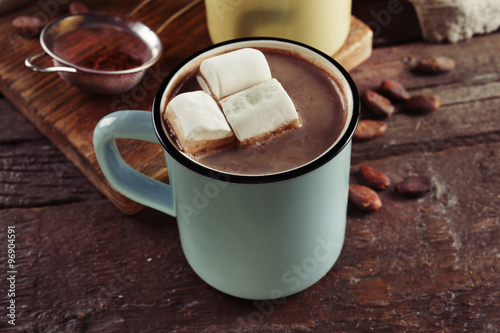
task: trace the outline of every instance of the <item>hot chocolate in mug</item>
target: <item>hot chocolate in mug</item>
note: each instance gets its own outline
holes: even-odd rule
[[[358,91],[348,73],[335,61],[325,54],[304,44],[276,38],[249,38],[225,42],[211,46],[191,56],[171,71],[162,83],[155,97],[152,111],[119,111],[109,114],[100,121],[94,132],[94,146],[98,162],[109,183],[127,197],[177,218],[182,250],[191,267],[206,283],[227,294],[248,299],[272,299],[284,297],[304,290],[320,280],[333,266],[341,252],[345,231],[351,148],[351,139],[357,125],[360,111]],[[345,110],[345,119],[339,134],[329,148],[313,160],[291,169],[273,173],[251,174],[223,171],[205,165],[181,151],[171,136],[163,118],[163,109],[181,82],[200,65],[201,61],[212,56],[241,48],[259,48],[277,50],[300,56],[324,71],[338,85]],[[136,139],[160,143],[164,148],[169,176],[169,184],[162,183],[136,171],[121,158],[115,142],[119,138]]]

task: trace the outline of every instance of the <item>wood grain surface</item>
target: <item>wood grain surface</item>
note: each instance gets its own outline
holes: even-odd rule
[[[332,270],[314,286],[296,295],[277,301],[247,301],[227,296],[213,289],[200,280],[188,265],[183,256],[174,219],[149,209],[134,216],[123,216],[106,198],[64,205],[27,209],[12,208],[0,211],[3,227],[0,236],[5,238],[5,225],[15,224],[18,234],[19,262],[17,288],[18,320],[14,330],[1,321],[0,331],[11,332],[208,332],[355,332],[377,331],[386,332],[427,332],[437,330],[453,333],[465,329],[474,332],[498,332],[500,288],[498,282],[500,231],[498,186],[500,182],[498,171],[500,142],[446,150],[438,153],[404,154],[369,162],[374,166],[388,173],[394,182],[401,178],[401,164],[411,161],[414,172],[431,176],[435,187],[431,194],[417,200],[402,199],[388,190],[381,194],[384,205],[378,212],[368,215],[349,209],[346,239],[342,254]],[[74,187],[69,184],[60,184],[61,188]],[[353,165],[353,182],[357,182]]]
[[[375,48],[369,60],[351,72],[359,90],[377,87],[384,78],[398,78],[412,93],[437,92],[443,99],[443,106],[433,113],[413,117],[400,110],[386,121],[389,128],[384,135],[370,141],[353,143],[351,183],[359,185],[358,167],[367,164],[386,172],[394,184],[407,175],[416,174],[430,177],[433,184],[431,192],[420,198],[410,199],[395,195],[392,187],[379,193],[384,205],[379,211],[366,215],[349,206],[345,243],[337,263],[323,279],[305,291],[278,301],[251,301],[234,298],[218,292],[201,281],[189,266],[183,255],[174,218],[148,208],[133,216],[125,215],[93,186],[78,168],[5,98],[0,99],[0,263],[7,263],[6,232],[8,226],[16,226],[16,244],[16,327],[6,322],[7,295],[6,268],[1,273],[0,332],[261,332],[265,333],[310,332],[500,332],[500,151],[500,33],[477,37],[457,45],[414,42],[393,46]],[[440,54],[452,56],[458,64],[453,72],[437,76],[420,76],[411,71],[412,66],[419,57]],[[376,119],[366,109],[362,117]],[[16,86],[17,77],[7,83]]]
[[[389,78],[397,79],[407,88],[412,96],[432,91],[442,97],[442,106],[438,111],[422,117],[409,115],[402,111],[401,105],[396,104],[398,115],[387,120],[388,128],[386,135],[353,147],[353,161],[358,162],[363,160],[416,151],[435,151],[458,146],[498,141],[500,134],[499,128],[500,118],[497,101],[500,89],[499,81],[500,75],[500,57],[495,53],[500,52],[500,34],[494,34],[484,38],[480,37],[457,44],[446,44],[431,46],[422,42],[384,48],[384,52],[374,52],[367,65],[356,69],[353,73],[357,87],[361,91],[368,89],[377,89],[382,80]],[[444,55],[455,59],[457,64],[453,71],[444,75],[431,76],[418,74],[412,69],[420,58],[436,55]],[[364,108],[362,112],[364,118],[375,118]]]
[[[160,62],[147,71],[142,81],[130,91],[124,93],[111,95],[97,95],[83,92],[60,79],[56,74],[31,72],[24,64],[25,58],[40,51],[41,47],[37,37],[29,40],[20,34],[13,31],[10,22],[20,12],[15,12],[0,19],[0,32],[9,37],[2,40],[0,45],[4,51],[0,59],[0,89],[30,121],[34,123],[90,180],[99,189],[123,212],[127,214],[136,213],[142,209],[141,205],[125,197],[115,190],[105,179],[96,161],[92,143],[93,130],[101,118],[114,111],[124,109],[150,110],[157,88],[168,72],[185,57],[211,44],[207,29],[203,2],[196,6],[163,29],[160,36],[165,50]],[[137,170],[157,180],[168,181],[168,172],[165,166],[163,150],[158,144],[129,140],[121,140],[119,147],[126,161]],[[347,69],[352,69],[367,59],[371,55],[372,35],[370,28],[353,16],[350,34],[344,46],[334,57]],[[164,2],[159,3],[152,1],[134,15],[153,27],[159,27],[164,19],[175,12],[190,1]],[[129,10],[134,7],[134,1],[120,5],[117,1],[104,4],[92,4],[91,8],[111,12]],[[34,15],[45,11],[37,5],[23,11]]]

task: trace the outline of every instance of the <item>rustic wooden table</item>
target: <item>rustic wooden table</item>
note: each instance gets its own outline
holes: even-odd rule
[[[80,171],[5,98],[0,98],[0,259],[1,267],[0,332],[408,332],[500,332],[500,33],[480,36],[458,44],[429,44],[421,41],[411,4],[401,1],[404,11],[393,15],[390,23],[375,34],[375,48],[369,60],[350,72],[360,90],[377,87],[383,78],[396,78],[413,94],[433,91],[443,98],[443,106],[433,113],[416,117],[399,112],[387,120],[388,132],[374,140],[353,143],[352,183],[360,182],[355,173],[360,164],[368,164],[385,171],[395,183],[411,173],[432,178],[433,191],[418,199],[402,199],[390,189],[380,193],[384,206],[374,214],[363,214],[349,207],[345,243],[339,260],[323,279],[305,291],[278,301],[253,301],[238,299],[218,292],[199,279],[184,260],[174,219],[148,208],[133,216],[124,215],[87,180]],[[410,70],[414,61],[425,56],[439,54],[453,57],[457,63],[455,71],[437,76],[416,75]],[[387,1],[354,1],[354,14],[376,28],[375,12],[386,9]],[[8,230],[15,230],[15,268],[8,268]],[[8,323],[10,300],[15,300],[15,327]],[[202,21],[195,29],[207,29]]]

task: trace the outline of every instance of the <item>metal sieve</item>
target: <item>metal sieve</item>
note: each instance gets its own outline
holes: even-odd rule
[[[26,58],[25,65],[34,71],[43,72],[57,72],[64,81],[85,91],[104,94],[114,94],[128,91],[140,82],[148,68],[154,64],[161,58],[162,46],[158,33],[174,20],[202,0],[195,0],[190,3],[167,19],[155,32],[140,22],[131,20],[130,16],[151,0],[146,0],[124,17],[94,13],[73,14],[64,16],[48,24],[42,31],[40,37],[40,43],[44,51]],[[35,60],[45,56],[52,57],[54,66],[50,67],[39,66],[34,64]]]

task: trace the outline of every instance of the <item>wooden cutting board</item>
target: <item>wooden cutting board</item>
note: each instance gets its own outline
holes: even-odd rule
[[[56,73],[34,73],[23,65],[25,58],[42,50],[38,38],[27,39],[13,30],[10,23],[18,15],[32,15],[49,20],[67,13],[67,6],[58,5],[43,7],[42,1],[0,17],[0,34],[4,36],[0,42],[0,91],[45,135],[85,174],[87,178],[125,214],[133,214],[139,212],[143,206],[125,197],[113,189],[103,176],[95,157],[92,140],[93,130],[100,119],[113,111],[129,109],[150,110],[156,90],[162,80],[171,69],[183,59],[196,51],[211,45],[207,30],[204,7],[201,3],[177,19],[160,34],[164,48],[164,53],[158,65],[152,67],[137,86],[128,92],[115,95],[100,95],[83,92],[61,80]],[[168,183],[168,174],[161,145],[131,140],[119,140],[118,145],[123,157],[132,167],[149,176]],[[369,27],[353,16],[351,27],[351,31],[347,41],[341,50],[333,56],[337,60],[349,71],[370,57],[372,46],[372,33]],[[139,19],[154,29],[165,19],[187,4],[189,0],[184,1],[161,1],[161,8],[148,6],[141,10]],[[91,9],[105,11],[117,14],[124,14],[134,7],[138,1],[114,1],[107,2],[97,1],[87,3]],[[50,59],[45,59],[46,65],[50,65]]]

